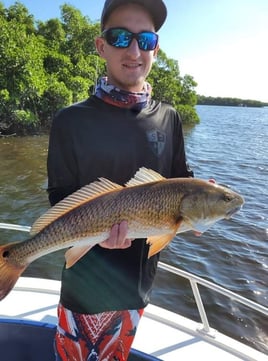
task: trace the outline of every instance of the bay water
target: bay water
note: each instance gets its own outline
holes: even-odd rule
[[[213,106],[196,106],[201,120],[200,124],[190,127],[184,127],[187,158],[197,178],[209,179],[213,178],[219,183],[227,185],[243,195],[245,203],[241,211],[228,220],[220,221],[198,238],[189,232],[176,237],[161,254],[161,261],[168,263],[207,279],[268,307],[268,118],[268,108],[223,107]],[[48,135],[26,137],[0,137],[0,222],[29,225],[49,208],[46,191],[47,184],[46,165]],[[210,325],[268,354],[268,325],[263,316],[257,312],[253,312],[231,300],[207,290],[200,288],[205,303]],[[158,269],[151,302],[199,321],[195,308],[195,303],[188,282],[164,271]],[[63,251],[46,256],[36,261],[26,270],[25,275],[30,276],[60,279],[63,262]],[[0,243],[22,240],[28,236],[24,233],[0,229]]]

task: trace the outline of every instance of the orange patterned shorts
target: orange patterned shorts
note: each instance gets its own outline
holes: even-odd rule
[[[65,308],[59,303],[58,310],[58,325],[55,340],[55,345],[56,361],[125,361],[127,360],[139,321],[143,313],[144,309],[136,310],[112,311],[92,315],[88,314],[82,314],[73,312]]]

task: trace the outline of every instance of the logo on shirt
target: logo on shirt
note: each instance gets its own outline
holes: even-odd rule
[[[162,153],[165,147],[166,139],[166,134],[156,129],[153,129],[146,132],[148,141],[149,141],[151,148],[155,154],[159,157]]]

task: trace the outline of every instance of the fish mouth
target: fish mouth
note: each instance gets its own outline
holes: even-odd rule
[[[229,219],[236,213],[241,209],[241,206],[238,206],[232,209],[227,212],[225,218],[228,219]]]

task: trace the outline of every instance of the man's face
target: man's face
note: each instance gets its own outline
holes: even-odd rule
[[[128,48],[116,48],[108,44],[103,38],[100,37],[96,39],[96,47],[100,55],[106,60],[108,81],[121,89],[133,92],[140,92],[143,88],[144,82],[151,69],[154,58],[157,54],[159,47],[151,51],[144,51],[139,49],[136,39],[133,40]],[[128,4],[120,7],[113,11],[105,25],[105,30],[107,29],[116,27],[125,28],[134,33],[138,33],[142,31],[155,31],[151,17],[143,7],[133,4]]]

